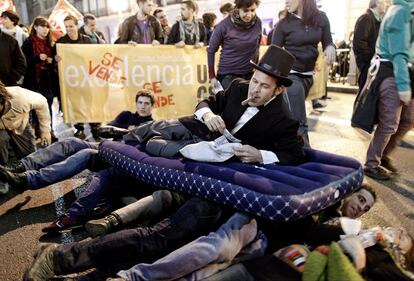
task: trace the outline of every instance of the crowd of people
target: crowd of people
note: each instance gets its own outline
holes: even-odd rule
[[[84,226],[92,239],[66,244],[47,243],[41,245],[23,279],[35,281],[48,280],[57,275],[87,272],[74,280],[262,280],[330,280],[329,274],[316,276],[305,261],[313,261],[316,254],[324,256],[339,249],[338,255],[349,265],[342,280],[414,280],[414,250],[412,237],[404,230],[391,227],[360,230],[358,235],[345,235],[344,218],[357,219],[370,210],[377,199],[373,188],[365,184],[333,206],[297,221],[278,223],[199,198],[171,191],[138,180],[98,158],[99,140],[109,138],[126,146],[144,142],[146,153],[161,157],[177,157],[187,145],[215,139],[227,131],[242,142],[234,151],[235,160],[249,164],[299,165],[307,161],[304,147],[310,147],[305,100],[313,83],[313,74],[320,44],[329,65],[335,60],[336,52],[326,14],[319,10],[314,0],[286,0],[286,7],[272,31],[266,51],[259,60],[259,46],[263,44],[262,23],[256,13],[260,0],[238,0],[221,6],[222,20],[217,23],[217,15],[207,12],[198,19],[196,1],[186,0],[180,4],[180,15],[171,26],[164,10],[155,6],[152,0],[137,0],[138,12],[128,18],[120,25],[116,44],[149,44],[155,47],[162,44],[184,47],[205,48],[210,84],[221,91],[197,104],[193,115],[171,120],[153,120],[152,115],[155,100],[151,90],[137,89],[135,100],[136,112],[124,111],[108,124],[89,123],[94,142],[85,140],[85,124],[76,123],[74,137],[58,140],[53,130],[51,107],[55,98],[59,99],[57,66],[64,58],[56,54],[56,44],[108,44],[107,38],[96,29],[96,18],[91,14],[85,14],[81,28],[76,17],[68,14],[64,20],[66,34],[53,43],[49,20],[41,16],[36,17],[27,34],[19,25],[19,16],[13,11],[3,12],[0,33],[0,181],[0,194],[7,194],[10,188],[18,192],[30,189],[38,189],[74,176],[86,169],[93,173],[91,181],[65,213],[42,229],[43,233],[56,234],[62,231]],[[367,176],[380,180],[388,180],[399,171],[391,159],[391,154],[414,123],[414,104],[412,100],[414,55],[410,48],[414,42],[413,23],[414,0],[393,0],[387,11],[383,0],[371,0],[367,12],[358,19],[354,31],[353,48],[360,73],[359,82],[360,91],[372,84],[378,96],[378,126],[369,145],[364,170]],[[136,201],[118,210],[114,210],[115,202],[125,195],[135,197]],[[217,72],[215,56],[221,47]],[[40,139],[40,147],[36,147],[36,138]]]

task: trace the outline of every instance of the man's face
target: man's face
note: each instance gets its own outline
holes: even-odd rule
[[[188,8],[186,4],[181,4],[181,8],[180,10],[181,12],[181,16],[183,20],[187,20],[190,19],[191,15],[195,12],[193,10]]]
[[[160,22],[162,26],[167,26],[168,24],[168,19],[166,13],[163,11],[158,13],[157,12],[156,17]]]
[[[76,40],[78,37],[78,31],[77,26],[73,20],[66,20],[68,21],[64,21],[65,28],[68,35],[71,39]]]
[[[382,16],[385,14],[386,10],[386,6],[384,1],[382,0],[377,0],[376,3],[376,9],[379,15]]]
[[[139,7],[143,14],[146,15],[150,15],[154,7],[154,4],[152,0],[148,0],[144,2],[139,2]]]
[[[260,106],[265,104],[276,95],[282,91],[282,87],[277,87],[275,78],[274,78],[259,70],[255,70],[252,79],[250,80],[248,92],[248,98],[253,98],[248,104],[251,106]]]
[[[8,17],[4,16],[2,18],[2,24],[8,29],[10,29],[14,27],[14,24]]]
[[[96,20],[88,20],[86,24],[87,29],[91,32],[95,32],[96,30]]]
[[[150,98],[145,96],[140,96],[137,101],[136,104],[137,112],[139,116],[143,117],[150,116],[152,111],[152,106]]]
[[[256,14],[257,5],[255,4],[254,4],[247,8],[241,8],[239,9],[239,13],[240,17],[243,21],[248,23],[252,21]]]
[[[372,207],[375,202],[373,195],[366,189],[363,188],[344,199],[341,209],[342,215],[353,219],[357,218],[361,216],[368,211]]]

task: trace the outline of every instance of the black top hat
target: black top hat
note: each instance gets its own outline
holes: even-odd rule
[[[288,77],[290,71],[292,67],[295,60],[294,56],[287,51],[279,47],[274,45],[270,45],[262,57],[257,64],[252,61],[249,62],[253,65],[253,67],[271,76],[277,78],[281,85],[289,86],[293,83]]]

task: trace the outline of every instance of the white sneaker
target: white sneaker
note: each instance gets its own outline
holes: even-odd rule
[[[8,193],[9,189],[9,184],[6,182],[4,182],[0,181],[0,195],[3,195]]]

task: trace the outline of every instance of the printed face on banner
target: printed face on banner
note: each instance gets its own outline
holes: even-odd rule
[[[144,96],[140,96],[137,101],[136,104],[136,112],[137,112],[139,116],[143,117],[150,116],[152,112],[152,108],[151,99],[148,97]]]

